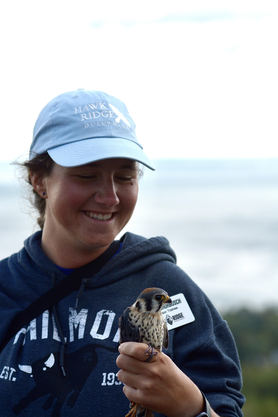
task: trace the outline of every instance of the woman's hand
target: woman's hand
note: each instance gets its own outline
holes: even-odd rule
[[[145,343],[126,342],[119,345],[119,350],[120,354],[116,360],[116,364],[120,369],[118,373],[118,378],[124,385],[123,392],[129,400],[155,411],[164,414],[169,417],[192,417],[196,416],[203,411],[204,403],[202,394],[198,388],[174,363],[168,356],[161,352],[154,356],[150,362],[146,362],[146,352],[148,347]]]

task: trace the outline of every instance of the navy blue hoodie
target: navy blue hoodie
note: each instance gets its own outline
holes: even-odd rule
[[[53,309],[46,310],[17,333],[9,342],[0,354],[0,403],[1,417],[123,417],[128,411],[129,403],[122,391],[122,385],[117,379],[117,367],[115,363],[119,338],[118,319],[125,307],[132,304],[140,292],[147,287],[161,287],[171,295],[184,294],[187,304],[187,320],[178,321],[183,315],[178,306],[172,306],[173,312],[165,315],[170,326],[176,320],[176,327],[169,332],[170,341],[167,353],[174,361],[197,385],[206,395],[212,406],[220,416],[233,417],[242,415],[241,373],[237,351],[229,328],[203,292],[176,264],[176,257],[167,240],[162,237],[147,239],[127,232],[123,237],[121,250],[109,260],[97,274],[84,280],[79,291],[75,291],[61,300]],[[41,249],[41,232],[37,232],[25,241],[23,250],[0,262],[0,303],[1,309],[0,340],[3,338],[15,314],[25,308],[65,276],[64,272],[51,262]],[[61,349],[63,337],[66,342],[64,354]],[[61,370],[61,360],[64,360],[65,377]],[[176,303],[183,303],[182,295],[178,295]]]

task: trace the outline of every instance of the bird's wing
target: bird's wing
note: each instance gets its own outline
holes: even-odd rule
[[[163,331],[164,331],[163,343],[163,347],[167,349],[168,347],[168,330],[166,322],[164,322],[164,327]]]
[[[130,341],[139,342],[141,341],[140,334],[138,327],[131,322],[130,319],[129,315],[130,311],[130,307],[129,307],[124,310],[124,311],[119,320],[120,336],[120,343],[126,342]]]

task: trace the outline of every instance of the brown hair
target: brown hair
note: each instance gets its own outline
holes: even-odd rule
[[[26,180],[32,187],[31,178],[31,174],[36,174],[42,177],[48,176],[50,173],[54,164],[54,162],[46,152],[42,154],[36,156],[36,157],[29,161],[22,163],[23,167],[27,168],[28,176]],[[46,204],[45,199],[40,196],[32,186],[33,197],[32,202],[33,207],[39,212],[39,217],[37,218],[37,222],[41,229],[43,229],[45,217],[45,210]]]

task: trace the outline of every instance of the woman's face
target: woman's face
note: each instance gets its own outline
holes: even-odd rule
[[[42,246],[50,258],[59,265],[65,267],[77,267],[91,261],[105,251],[130,219],[136,204],[138,192],[138,167],[134,161],[126,159],[108,159],[86,165],[68,168],[54,164],[52,171],[47,177],[43,178],[43,186],[47,196],[46,201],[45,223],[43,229]]]

